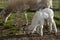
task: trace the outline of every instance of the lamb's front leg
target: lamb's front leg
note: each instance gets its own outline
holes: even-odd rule
[[[37,29],[39,25],[40,24],[36,24],[32,32],[33,34],[36,30],[37,32],[38,33]],[[39,30],[39,29],[38,28],[38,30]]]
[[[35,14],[34,17],[33,17],[31,25],[28,27],[28,31],[29,29],[31,33],[34,33],[35,32],[38,25],[38,20]]]
[[[40,33],[42,37],[43,35],[43,24],[41,24],[40,27]]]
[[[44,19],[40,20],[40,24],[37,30],[38,33],[42,36],[43,36],[43,30],[44,20],[42,20]]]
[[[39,24],[33,23],[35,24],[31,24],[28,28],[29,32],[33,34],[35,32],[38,25]]]

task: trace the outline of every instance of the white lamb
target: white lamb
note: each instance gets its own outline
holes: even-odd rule
[[[43,30],[44,20],[47,20],[49,24],[50,29],[49,27],[50,31],[51,33],[52,31],[52,26],[54,28],[54,32],[57,33],[57,30],[55,22],[53,18],[54,17],[54,13],[52,9],[48,8],[44,8],[46,9],[41,9],[37,11],[36,12],[32,20],[32,22],[28,29],[29,29],[31,33],[34,33],[35,31],[41,35],[42,37],[43,35]],[[38,30],[37,28],[38,26]]]

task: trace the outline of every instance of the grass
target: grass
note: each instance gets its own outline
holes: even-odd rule
[[[54,18],[58,27],[59,27],[60,23],[60,12],[59,11],[55,11],[54,16]],[[8,21],[5,26],[8,25],[6,26],[10,25],[8,26],[12,25],[14,18],[16,17],[15,14],[13,14],[9,17]],[[27,13],[28,17],[29,23],[31,23],[31,21],[34,15],[34,12],[29,12]],[[22,22],[24,25],[25,21],[24,23],[25,18],[24,17],[24,13],[20,13],[19,17],[20,19],[19,23],[20,21],[22,26]]]
[[[55,17],[54,18],[58,27],[60,27],[60,12],[58,11],[55,12]]]
[[[59,0],[53,0],[53,6],[54,8],[58,8],[59,6]]]
[[[11,26],[17,22],[13,22],[16,21],[16,20],[14,20],[16,16],[17,15],[13,13],[9,18],[7,22],[7,23],[4,24],[4,28],[6,29],[10,29],[8,31],[8,36],[9,34],[13,34],[17,33],[17,32],[20,28],[13,26]],[[20,14],[18,17],[19,20],[17,20],[18,25],[20,25],[21,28],[21,25],[25,24],[25,20],[24,15],[25,14],[21,13]],[[55,15],[54,18],[56,22],[58,28],[59,26],[60,28],[60,12],[59,11],[55,11]],[[29,24],[31,23],[32,18],[34,14],[34,12],[28,12],[28,16]],[[2,0],[2,3],[1,0],[0,1],[1,3],[0,4],[0,8],[4,8],[6,5],[6,1],[8,0]],[[59,6],[57,2],[56,4],[54,3],[58,0],[53,0],[53,7],[57,8]]]
[[[9,29],[11,30],[8,30],[8,34],[6,35],[9,35],[14,34],[18,32],[18,29],[22,28],[22,25],[25,24],[25,20],[24,13],[20,13],[17,19],[20,20],[16,22],[16,20],[13,20],[16,18],[16,14],[14,12],[9,18],[7,22],[8,23],[4,23],[4,27],[5,29]],[[32,18],[34,14],[34,12],[27,12],[28,16],[29,24],[31,23]],[[17,27],[19,26],[11,26],[14,24],[16,23],[21,26]],[[13,27],[14,29],[13,31],[12,29]]]
[[[17,22],[20,26],[21,27],[12,26],[13,23],[14,25],[14,18],[16,17],[14,13],[9,17],[7,24],[6,22],[4,25],[4,27],[7,29],[11,29],[8,31],[8,35],[14,34],[18,32],[18,28],[19,29],[23,27],[21,25],[25,24],[24,14],[22,13],[21,12],[19,16],[20,20]],[[54,18],[58,28],[59,26],[60,28],[60,12],[56,11],[55,10],[55,14]],[[28,16],[29,24],[31,23],[32,18],[34,14],[34,12],[28,12]],[[14,15],[14,16],[13,17],[13,15]]]

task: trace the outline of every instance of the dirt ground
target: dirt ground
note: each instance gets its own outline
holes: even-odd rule
[[[0,40],[60,40],[60,28],[58,28],[58,33],[55,35],[54,33],[50,33],[46,31],[44,33],[43,37],[39,36],[41,35],[35,34],[22,34],[14,35],[4,36],[0,37]]]

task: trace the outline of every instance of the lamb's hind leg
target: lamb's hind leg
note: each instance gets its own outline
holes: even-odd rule
[[[57,33],[57,29],[56,24],[53,18],[52,20],[52,24],[54,29],[55,35]]]
[[[49,31],[52,32],[52,20],[50,18],[49,23]]]

